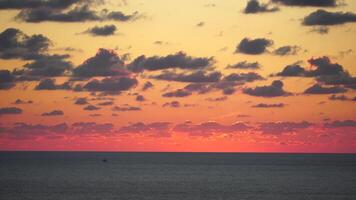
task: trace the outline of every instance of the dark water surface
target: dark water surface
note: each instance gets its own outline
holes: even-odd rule
[[[31,152],[0,152],[0,200],[119,200],[183,200],[187,199],[198,200],[265,200],[295,200],[300,199],[321,200],[356,200],[356,155],[330,154],[251,154],[217,153],[97,153]]]

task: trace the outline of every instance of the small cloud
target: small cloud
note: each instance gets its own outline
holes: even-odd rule
[[[167,102],[162,105],[162,107],[168,107],[177,108],[181,107],[181,106],[180,102],[176,101],[171,101],[173,102]]]
[[[252,107],[257,108],[282,108],[286,105],[284,103],[268,104],[264,103],[260,103],[260,104],[253,105]]]
[[[142,95],[137,95],[136,97],[136,101],[141,102],[146,101],[145,97]]]
[[[58,85],[56,84],[56,80],[54,79],[44,79],[39,82],[39,83],[35,88],[35,90],[70,90],[71,88],[71,84],[70,82],[66,82],[62,84]]]
[[[204,23],[203,21],[198,23],[194,26],[199,27],[203,27],[205,25],[205,21]]]
[[[324,26],[339,25],[347,23],[356,22],[356,14],[355,14],[351,12],[331,12],[324,10],[320,9],[316,11],[311,13],[303,19],[303,25],[310,26]]]
[[[116,106],[112,108],[112,111],[117,112],[124,112],[135,111],[139,111],[143,110],[139,107],[137,107],[125,105],[126,106],[119,107],[121,106]]]
[[[93,105],[89,105],[85,107],[84,106],[84,110],[89,111],[93,111],[102,109],[99,107],[97,107]]]
[[[296,55],[300,49],[301,48],[297,46],[293,46],[287,45],[288,46],[284,46],[280,47],[277,49],[273,51],[273,54],[281,56]]]
[[[220,77],[223,75],[219,72],[214,71],[212,72],[207,72],[202,70],[198,70],[190,73],[178,73],[170,71],[163,71],[161,74],[150,77],[159,80],[173,81],[182,82],[216,82],[220,80]]]
[[[243,89],[243,93],[253,96],[264,97],[273,97],[288,96],[292,94],[283,90],[283,82],[279,80],[274,80],[271,85],[265,86],[260,86],[253,88],[247,88]]]
[[[33,101],[31,100],[26,101],[19,99],[18,99],[11,104],[13,104],[17,105],[26,104],[33,104]]]
[[[267,48],[273,44],[273,41],[268,39],[262,38],[254,39],[244,38],[238,45],[235,51],[235,53],[240,53],[254,55],[258,55],[263,53],[266,52]]]
[[[257,0],[249,0],[244,10],[244,13],[247,14],[263,13],[268,12],[275,12],[279,10],[279,8],[278,7],[274,7],[269,4],[265,4],[261,3]]]
[[[314,27],[309,31],[312,32],[317,33],[322,35],[330,33],[329,32],[329,28],[326,26],[316,26],[318,27]]]
[[[75,100],[74,104],[79,105],[84,105],[88,104],[87,98],[79,98]]]
[[[356,97],[352,98],[349,97],[345,95],[338,95],[334,94],[330,96],[329,99],[329,100],[336,101],[356,101]]]
[[[228,69],[237,69],[256,70],[261,68],[261,65],[257,62],[252,62],[250,63],[246,61],[242,61],[232,65],[229,65],[225,68]]]
[[[101,102],[96,105],[100,106],[110,106],[114,104],[114,102],[112,101],[104,101],[106,102]]]
[[[305,6],[318,7],[333,7],[337,6],[337,1],[339,0],[272,0],[272,2],[277,3],[284,4],[282,5],[289,6],[297,6],[301,7]]]
[[[7,90],[12,88],[15,87],[16,83],[15,85],[15,76],[8,70],[0,70],[0,90]]]
[[[53,116],[59,116],[64,115],[64,112],[60,110],[52,110],[54,111],[42,113],[41,116],[46,116],[44,117]]]
[[[0,108],[0,116],[5,115],[17,115],[22,114],[23,110],[22,112],[22,109],[15,107],[2,107],[4,108]]]
[[[9,28],[0,33],[0,58],[5,59],[18,59],[29,60],[34,59],[40,57],[47,52],[52,43],[48,38],[41,34],[33,35],[28,35],[24,33],[20,30],[15,28]]]
[[[114,25],[106,25],[102,26],[96,26],[92,28],[90,28],[83,33],[87,33],[93,36],[102,36],[106,37],[109,36],[114,35],[117,30],[117,27]]]
[[[178,69],[193,70],[206,68],[211,66],[214,62],[213,56],[209,58],[207,57],[195,57],[189,56],[185,53],[181,51],[177,53],[168,55],[163,57],[159,56],[146,57],[145,55],[140,56],[127,66],[132,72],[141,72],[145,70],[150,71],[162,70],[167,69],[174,69],[174,68]]]
[[[333,128],[348,127],[356,127],[356,121],[354,120],[349,120],[339,121],[340,120],[329,123],[325,123],[324,126],[328,128]]]
[[[102,48],[97,51],[96,55],[95,55],[87,59],[87,60],[77,67],[73,69],[73,76],[75,77],[79,77],[86,78],[104,76],[102,77],[109,76],[113,76],[126,75],[130,73],[124,68],[124,61],[123,57],[120,57],[114,50],[104,49]]]
[[[317,83],[312,86],[308,88],[304,91],[304,94],[329,94],[344,93],[348,90],[342,87],[336,86],[328,87],[324,87],[324,86]]]
[[[207,98],[205,99],[206,101],[215,102],[225,101],[229,98],[227,96],[223,96],[221,97],[211,98]]]
[[[155,86],[150,82],[148,81],[143,85],[142,90],[143,91],[145,91]]]
[[[192,95],[192,93],[186,90],[180,89],[170,92],[165,93],[161,96],[170,98],[175,97],[179,97],[177,98],[181,97],[179,98],[186,97]]]
[[[155,41],[153,44],[161,46],[164,45],[169,45],[170,43],[169,42],[159,41]]]

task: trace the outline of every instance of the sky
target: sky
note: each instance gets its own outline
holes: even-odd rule
[[[0,0],[0,150],[59,151],[153,151],[176,152],[306,152],[329,153],[356,153],[356,36],[356,2],[352,0],[212,0],[149,0]]]

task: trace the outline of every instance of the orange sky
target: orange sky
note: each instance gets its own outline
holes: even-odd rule
[[[39,0],[32,5],[30,0],[9,2],[0,0],[0,150],[64,150],[113,151],[177,151],[246,152],[356,152],[356,70],[355,66],[356,54],[356,2],[351,0],[339,1],[325,5],[316,0],[304,4],[290,5],[284,0],[249,1],[179,0],[156,0],[88,1],[76,0],[54,4]],[[150,87],[144,88],[149,81]]]

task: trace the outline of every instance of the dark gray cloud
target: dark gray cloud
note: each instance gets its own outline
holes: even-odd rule
[[[348,88],[355,89],[356,89],[356,77],[352,77],[348,72],[343,72],[337,75],[323,76],[318,77],[317,79],[318,81],[327,85],[342,85]]]
[[[42,7],[26,9],[21,10],[15,18],[18,20],[33,23],[38,23],[47,21],[58,22],[77,22],[96,21],[100,21],[111,20],[124,22],[125,21],[133,20],[138,17],[138,13],[136,12],[132,14],[125,14],[120,11],[115,11],[101,10],[101,12],[98,12],[90,8],[90,3],[85,3],[82,5],[78,5],[72,8],[66,10],[60,9],[55,9],[48,7]]]
[[[307,70],[299,65],[295,64],[286,66],[282,71],[276,74],[278,76],[288,76],[309,77],[316,77],[317,81],[324,84],[329,85],[343,85],[349,88],[356,88],[356,77],[352,77],[340,64],[336,63],[332,63],[329,57],[323,56],[325,57],[320,57],[315,59],[313,58],[308,61],[311,66],[311,69]]]
[[[139,111],[143,110],[139,107],[132,106],[126,105],[124,106],[116,106],[112,108],[112,111],[117,112],[124,112],[135,111]]]
[[[17,105],[28,104],[33,104],[33,101],[31,100],[26,101],[19,99],[18,99],[11,104],[13,104]]]
[[[306,70],[304,68],[297,64],[291,64],[293,65],[288,65],[280,72],[275,75],[280,76],[293,77],[298,76],[305,76],[306,72]]]
[[[100,106],[109,106],[114,105],[114,102],[112,101],[103,101],[105,102],[101,102],[96,105]]]
[[[64,115],[64,112],[60,110],[52,110],[54,111],[42,113],[41,116],[46,116],[44,117],[53,116],[60,116]]]
[[[300,47],[296,46],[286,45],[288,46],[284,46],[280,47],[277,49],[273,51],[273,54],[281,56],[294,55],[296,55],[300,49]]]
[[[181,107],[181,103],[178,101],[173,101],[171,102],[167,102],[162,105],[162,107],[168,107],[177,108]]]
[[[4,108],[0,108],[0,116],[5,115],[15,115],[22,114],[23,110],[22,112],[22,109],[15,107],[2,107]]]
[[[82,90],[94,92],[98,92],[115,93],[120,93],[120,92],[129,90],[137,85],[138,81],[134,78],[126,77],[109,77],[111,78],[107,78],[100,80],[94,79],[85,84],[82,88]]]
[[[311,76],[313,77],[320,76],[337,75],[342,73],[345,72],[345,71],[341,65],[337,63],[332,63],[329,57],[323,56],[325,57],[321,57],[314,59],[313,58],[308,60],[309,64],[316,68],[306,72],[306,76]]]
[[[117,30],[117,27],[114,25],[106,25],[102,26],[97,26],[90,28],[86,31],[83,33],[87,33],[93,36],[109,36],[114,35]]]
[[[54,79],[44,79],[39,82],[39,83],[35,88],[35,90],[70,90],[72,87],[70,82],[66,82],[62,84],[58,85],[56,84],[56,80]]]
[[[82,0],[0,0],[0,9],[22,9],[31,8],[48,7],[54,9],[64,9],[69,7],[75,4],[84,1]]]
[[[137,95],[135,100],[139,102],[141,102],[146,101],[145,97],[142,95]]]
[[[192,95],[193,93],[204,94],[215,91],[222,91],[224,95],[230,95],[236,92],[235,86],[242,85],[248,82],[252,82],[258,80],[263,80],[263,79],[259,74],[252,72],[249,73],[239,73],[241,74],[233,73],[228,75],[224,77],[219,80],[215,79],[212,82],[202,81],[201,82],[197,81],[191,83],[186,86],[182,89],[180,89],[170,92],[163,94],[164,97],[184,97]]]
[[[351,127],[355,128],[356,126],[356,121],[354,120],[346,120],[342,121],[336,120],[338,121],[334,121],[330,123],[325,123],[324,126],[328,128],[338,128],[347,127]]]
[[[29,36],[23,33],[21,30],[13,28],[9,28],[0,33],[0,58],[5,59],[21,59],[28,60],[40,57],[42,55],[46,52],[51,44],[51,42],[48,38],[41,34],[38,34]]]
[[[284,103],[268,104],[264,103],[261,103],[254,105],[251,107],[258,108],[281,108],[285,106],[285,105]]]
[[[102,49],[99,49],[96,55],[88,59],[83,63],[73,70],[73,76],[78,77],[87,77],[106,76],[127,75],[128,73],[126,69],[125,71],[124,65],[124,61],[115,51],[101,48]]]
[[[137,19],[139,16],[138,17],[138,12],[135,12],[131,14],[126,14],[120,11],[110,11],[112,12],[107,12],[106,16],[104,16],[104,19],[117,21],[121,21],[123,22]]]
[[[161,74],[152,76],[150,77],[159,80],[175,81],[182,82],[215,82],[219,81],[222,75],[221,73],[216,71],[210,72],[200,70],[198,71],[197,71],[189,73],[178,73],[170,71],[163,71]]]
[[[88,105],[83,108],[83,109],[89,111],[94,111],[99,110],[102,108],[92,105]]]
[[[162,107],[167,107],[178,108],[182,106],[183,107],[194,107],[198,105],[196,104],[191,104],[185,103],[187,104],[182,104],[178,101],[174,101],[170,102],[167,102],[162,105]]]
[[[88,104],[87,98],[79,98],[75,100],[74,104],[79,105],[84,105]]]
[[[279,10],[278,7],[273,7],[269,4],[265,4],[261,3],[257,0],[249,0],[244,10],[244,13],[248,14],[255,13],[272,12],[278,11]]]
[[[192,83],[184,87],[184,90],[190,93],[194,92],[200,94],[205,94],[209,92],[218,91],[222,91],[224,95],[229,95],[233,94],[236,90],[235,91],[235,86],[244,84],[242,83],[244,82],[234,81],[218,81],[220,82],[210,83]]]
[[[252,69],[250,70],[260,69],[261,67],[261,66],[258,62],[254,62],[250,63],[246,61],[242,61],[232,65],[229,65],[225,68],[230,69]]]
[[[223,81],[230,81],[247,82],[252,82],[258,80],[263,80],[263,77],[258,74],[254,72],[251,72],[247,73],[242,73],[238,74],[236,73],[232,73],[226,76],[221,80]]]
[[[304,94],[331,94],[344,93],[348,90],[342,87],[337,86],[329,87],[324,87],[324,86],[317,83],[318,84],[315,84],[309,88],[307,88],[304,92]]]
[[[15,87],[16,83],[15,85],[15,76],[8,70],[0,70],[0,90],[5,90],[10,89],[14,87]]]
[[[241,40],[241,41],[238,45],[235,51],[235,53],[241,53],[255,55],[261,54],[265,52],[266,52],[267,48],[273,44],[273,41],[268,39],[263,38],[253,39],[245,38]]]
[[[148,81],[143,85],[142,90],[143,91],[145,91],[155,86],[150,82]]]
[[[197,57],[197,58],[189,56],[186,53],[182,52],[178,52],[178,53],[165,56],[161,57],[159,56],[147,57],[143,55],[137,58],[131,63],[128,66],[129,69],[135,72],[141,72],[145,70],[151,71],[167,69],[171,69],[175,68],[192,70],[193,69],[199,69],[206,68],[210,66],[214,63],[214,61],[213,57],[208,58],[206,57]]]
[[[43,77],[49,76],[47,77],[61,76],[68,72],[73,66],[71,62],[66,60],[70,56],[68,55],[60,55],[54,54],[56,55],[51,55],[41,56],[37,58],[32,62],[24,65],[25,70],[23,71],[23,75],[34,76],[45,76]]]
[[[195,71],[190,73],[178,73],[170,71],[165,71],[158,75],[151,76],[151,78],[154,78],[159,80],[176,81],[182,82],[201,83],[222,84],[219,82],[241,82],[241,84],[246,82],[250,82],[258,80],[263,80],[263,76],[262,78],[259,74],[253,72],[236,74],[238,73],[232,73],[223,77],[223,79],[221,73],[217,71],[210,71],[212,72],[200,70],[199,71]]]
[[[215,102],[225,101],[229,98],[227,96],[224,96],[220,97],[210,98],[210,97],[205,99],[206,101]]]
[[[260,86],[253,88],[247,88],[243,89],[243,93],[253,96],[264,97],[272,97],[287,96],[292,94],[283,90],[283,82],[279,80],[275,80],[277,81],[273,81],[271,85],[267,86]]]
[[[242,132],[247,131],[251,129],[252,128],[244,123],[236,123],[229,125],[223,125],[219,123],[215,122],[204,122],[200,124],[194,124],[191,122],[186,122],[181,124],[177,124],[173,129],[173,131],[178,132],[187,133],[192,136],[196,136],[207,137],[211,136],[215,133],[230,133],[230,134]]]
[[[51,8],[47,7],[42,7],[31,9],[25,9],[20,12],[16,17],[17,20],[34,23],[38,23],[46,21],[65,22],[76,22],[93,21],[97,21],[101,20],[101,18],[97,13],[96,11],[90,9],[88,5],[84,5],[86,6],[79,6],[74,8],[67,11],[61,10],[55,10]]]
[[[287,133],[291,133],[295,132],[299,130],[305,129],[310,127],[314,124],[304,121],[302,122],[273,122],[261,123],[258,129],[256,129],[262,132],[262,133],[267,134],[279,135]]]
[[[334,94],[330,96],[329,99],[329,100],[336,101],[356,101],[356,97],[352,98],[349,97],[345,95],[336,95]]]
[[[316,11],[311,13],[303,19],[303,25],[310,26],[320,25],[324,26],[333,25],[338,25],[352,22],[356,22],[356,15],[355,13],[347,12],[328,12],[328,11],[320,9]]]
[[[272,0],[272,2],[277,3],[278,3],[289,6],[307,6],[324,7],[332,7],[337,6],[337,1],[339,0]]]
[[[180,98],[181,97],[186,97],[191,95],[193,94],[189,91],[183,89],[180,89],[170,92],[165,93],[161,96],[166,97],[170,97],[168,98],[176,97]]]

